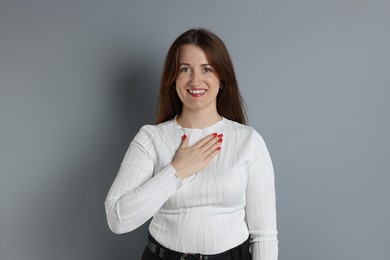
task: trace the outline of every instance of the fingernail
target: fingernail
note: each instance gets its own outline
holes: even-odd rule
[[[218,142],[221,143],[222,143],[223,139],[219,139]]]
[[[217,135],[217,133],[213,133],[213,137],[216,137]]]
[[[182,140],[185,140],[187,137],[185,134],[182,136]]]
[[[217,150],[220,151],[221,149],[221,147],[218,147]]]
[[[221,138],[223,137],[223,134],[219,134],[218,137]]]

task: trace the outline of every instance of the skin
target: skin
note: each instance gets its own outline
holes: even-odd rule
[[[180,50],[179,74],[176,80],[176,91],[183,104],[183,109],[178,119],[181,123],[186,124],[190,127],[206,127],[215,121],[219,121],[221,117],[218,113],[216,107],[216,99],[219,89],[220,80],[214,72],[214,69],[207,59],[205,54],[201,48],[193,45],[183,45]],[[205,91],[204,94],[190,94],[190,90],[201,91]],[[195,116],[195,120],[191,119]]]
[[[205,54],[202,49],[194,45],[183,45],[180,50],[180,71],[176,81],[176,91],[183,104],[182,111],[176,120],[179,125],[186,128],[204,128],[214,124],[221,120],[221,116],[217,113],[216,100],[220,85],[220,81],[212,66],[208,61]],[[176,173],[182,180],[200,171],[206,167],[215,156],[219,155],[222,138],[212,134],[205,137],[195,144],[189,147],[188,144],[188,137],[183,137],[182,142],[175,155],[172,165],[176,170]]]

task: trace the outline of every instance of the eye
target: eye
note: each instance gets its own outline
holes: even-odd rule
[[[186,67],[182,67],[181,69],[180,67],[180,72],[184,72],[185,73],[193,71],[190,69],[192,68]]]
[[[206,72],[212,72],[212,69],[209,67],[203,67],[203,71]]]

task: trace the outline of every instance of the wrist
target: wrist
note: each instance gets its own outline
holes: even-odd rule
[[[182,180],[184,180],[186,177],[182,172],[180,169],[180,167],[176,164],[174,163],[176,162],[172,162],[171,165],[172,165],[176,172],[175,174]]]

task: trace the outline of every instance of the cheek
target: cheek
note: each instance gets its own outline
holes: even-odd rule
[[[183,102],[183,99],[185,95],[185,91],[186,91],[179,82],[176,81],[176,83],[175,90],[180,100]]]
[[[220,82],[219,79],[215,78],[214,76],[213,78],[209,78],[205,80],[209,86],[211,86],[213,90],[214,90],[218,91]]]
[[[184,77],[180,76],[176,79],[176,88],[177,90],[182,89],[185,87],[186,83],[186,79]]]

